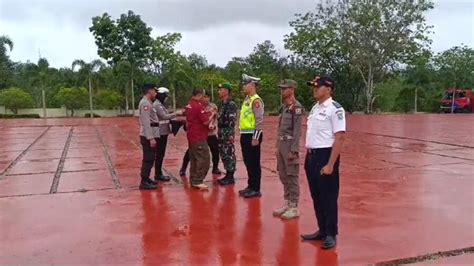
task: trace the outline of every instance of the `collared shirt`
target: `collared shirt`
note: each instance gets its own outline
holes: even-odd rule
[[[204,108],[200,102],[196,100],[192,99],[186,107],[187,136],[189,144],[195,144],[203,141],[207,141],[209,129],[208,125],[204,125],[209,121],[209,113],[205,112]]]
[[[160,134],[163,135],[167,135],[171,133],[170,124],[170,120],[175,118],[177,114],[173,113],[169,113],[166,107],[159,100],[155,100],[153,104],[153,106],[159,120],[159,124]]]
[[[159,123],[158,118],[155,110],[153,107],[152,103],[149,99],[144,96],[141,100],[139,104],[139,116],[140,132],[140,136],[143,136],[150,140],[151,139],[160,137],[159,127],[151,127],[151,123]]]
[[[307,123],[306,142],[305,147],[309,149],[324,148],[332,147],[335,139],[335,133],[343,131],[346,132],[345,112],[341,105],[333,100],[331,97],[321,104],[317,103],[314,105],[308,117]]]

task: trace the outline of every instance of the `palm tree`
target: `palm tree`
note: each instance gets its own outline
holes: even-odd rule
[[[74,60],[72,64],[72,71],[73,69],[73,72],[77,65],[78,66],[80,67],[80,71],[83,75],[87,76],[89,89],[90,114],[90,117],[93,118],[93,111],[92,90],[92,79],[95,73],[99,70],[105,67],[105,65],[102,61],[97,59],[92,61],[89,63],[87,63],[83,60],[77,59],[79,60]]]

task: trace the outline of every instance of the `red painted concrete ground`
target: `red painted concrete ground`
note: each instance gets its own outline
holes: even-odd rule
[[[155,264],[206,265],[227,264],[338,265],[374,263],[474,246],[474,115],[401,115],[397,116],[349,116],[348,121],[348,139],[342,159],[340,206],[340,233],[338,247],[331,251],[322,251],[317,243],[300,242],[299,234],[315,231],[316,227],[304,170],[301,175],[301,218],[285,222],[271,216],[272,210],[282,203],[282,187],[276,174],[276,162],[274,158],[275,118],[268,118],[264,132],[262,198],[245,200],[236,195],[237,190],[246,185],[244,164],[239,160],[236,187],[216,187],[209,176],[210,190],[206,192],[192,190],[180,179],[161,186],[157,191],[140,192],[137,187],[141,155],[137,134],[137,120],[131,118],[93,119],[0,120],[0,264]],[[184,134],[170,138],[165,169],[176,176],[186,145]],[[472,253],[455,257],[440,259],[441,264],[474,264]],[[423,262],[433,265],[437,260]]]

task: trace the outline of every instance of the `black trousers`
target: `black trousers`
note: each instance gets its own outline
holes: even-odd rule
[[[153,166],[155,158],[156,152],[157,151],[150,146],[150,142],[146,137],[142,136],[140,136],[140,141],[142,148],[143,155],[142,164],[140,172],[141,179],[144,180],[149,179],[151,170]]]
[[[321,175],[320,172],[323,167],[328,163],[332,148],[320,148],[306,154],[305,165],[305,169],[311,194],[320,233],[324,235],[336,236],[338,233],[338,206],[339,184],[339,157],[336,161],[331,175]]]
[[[216,135],[210,135],[212,136],[208,136],[207,141],[211,154],[212,157],[213,171],[218,169],[219,159],[219,155],[218,140]],[[189,150],[188,149],[183,157],[183,159],[181,169],[182,170],[186,170],[190,160]]]
[[[261,143],[263,139],[263,135],[262,133],[259,139],[259,144],[256,146],[252,146],[252,142],[253,134],[241,134],[240,141],[242,152],[243,160],[247,170],[248,176],[248,188],[258,192],[260,191],[261,181],[261,160],[260,162],[261,154]]]
[[[155,165],[155,177],[159,177],[159,176],[163,175],[162,168],[163,163],[166,151],[167,144],[168,140],[168,135],[161,135],[160,138],[156,138],[157,144],[156,150]]]

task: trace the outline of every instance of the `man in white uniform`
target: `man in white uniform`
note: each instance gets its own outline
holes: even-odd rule
[[[335,87],[335,83],[330,77],[317,77],[313,80],[307,83],[313,88],[313,95],[317,102],[313,107],[308,117],[306,139],[305,147],[307,148],[307,152],[305,162],[305,169],[312,198],[318,224],[319,230],[314,233],[300,236],[305,240],[320,240],[324,241],[322,248],[327,249],[333,248],[336,244],[336,236],[338,233],[338,205],[339,183],[339,159],[345,138],[346,125],[345,116],[345,112],[341,105],[333,100],[331,96]]]

